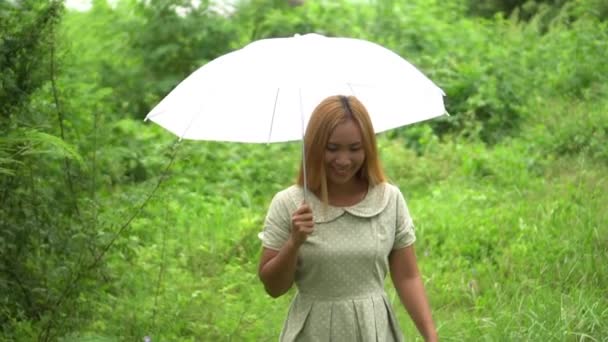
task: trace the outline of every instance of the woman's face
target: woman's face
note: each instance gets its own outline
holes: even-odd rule
[[[365,155],[361,132],[357,124],[352,120],[346,120],[336,126],[329,138],[325,152],[325,164],[328,181],[328,185],[347,185],[355,180],[355,176],[365,161]]]

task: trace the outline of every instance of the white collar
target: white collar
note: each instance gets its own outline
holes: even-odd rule
[[[340,217],[345,213],[360,217],[372,217],[377,215],[385,209],[389,201],[390,195],[385,182],[375,186],[370,186],[366,195],[360,202],[351,206],[339,207],[330,205],[326,206],[319,198],[311,192],[308,192],[306,198],[312,209],[315,223],[323,223],[330,222]],[[289,196],[294,203],[297,208],[304,199],[303,192],[303,188],[298,185],[295,185],[289,188]]]

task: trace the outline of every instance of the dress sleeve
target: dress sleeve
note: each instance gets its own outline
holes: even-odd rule
[[[291,214],[286,204],[287,196],[282,195],[282,193],[278,193],[272,200],[264,222],[264,228],[262,237],[261,237],[263,246],[270,249],[279,250],[287,240],[289,237],[291,229]]]
[[[393,249],[398,249],[406,247],[411,245],[415,242],[416,238],[414,228],[413,221],[411,217],[406,203],[402,193],[399,190],[398,193],[396,207],[396,213],[397,221],[395,233],[395,241],[394,239]]]

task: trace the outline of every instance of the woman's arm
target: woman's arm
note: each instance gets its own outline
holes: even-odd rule
[[[291,233],[288,239],[278,251],[267,248],[264,248],[261,256],[258,273],[260,278],[264,285],[267,293],[273,297],[276,298],[287,292],[293,284],[296,270],[298,250],[304,242],[309,234],[314,230],[313,216],[311,208],[307,204],[303,204],[292,214],[291,223]]]
[[[297,259],[297,249],[289,239],[279,251],[266,248],[263,249],[258,272],[267,293],[274,298],[281,296],[290,289],[294,281]]]
[[[433,321],[429,304],[425,292],[424,287],[417,264],[416,257],[413,245],[393,250],[389,256],[389,262],[392,281],[404,306],[414,322],[417,328],[426,341],[438,341],[436,329]]]

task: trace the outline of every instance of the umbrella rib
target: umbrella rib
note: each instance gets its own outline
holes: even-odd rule
[[[270,128],[269,132],[268,139],[267,143],[269,144],[270,143],[273,129],[274,121],[276,110],[278,99],[280,88],[277,88],[275,98],[272,115],[271,119]]]
[[[198,116],[202,113],[204,104],[202,102],[201,105],[199,107],[197,112],[193,115],[189,123],[186,127],[182,134],[179,136],[179,140],[181,141],[190,129],[194,122],[197,117]]]
[[[159,109],[161,110],[155,111],[154,110],[147,115],[144,120],[144,122],[145,122],[153,118],[166,112],[168,110],[164,109]]]
[[[352,88],[352,84],[349,82],[347,82],[347,84],[351,91],[351,95],[355,96],[356,98],[356,94],[353,87]]]

